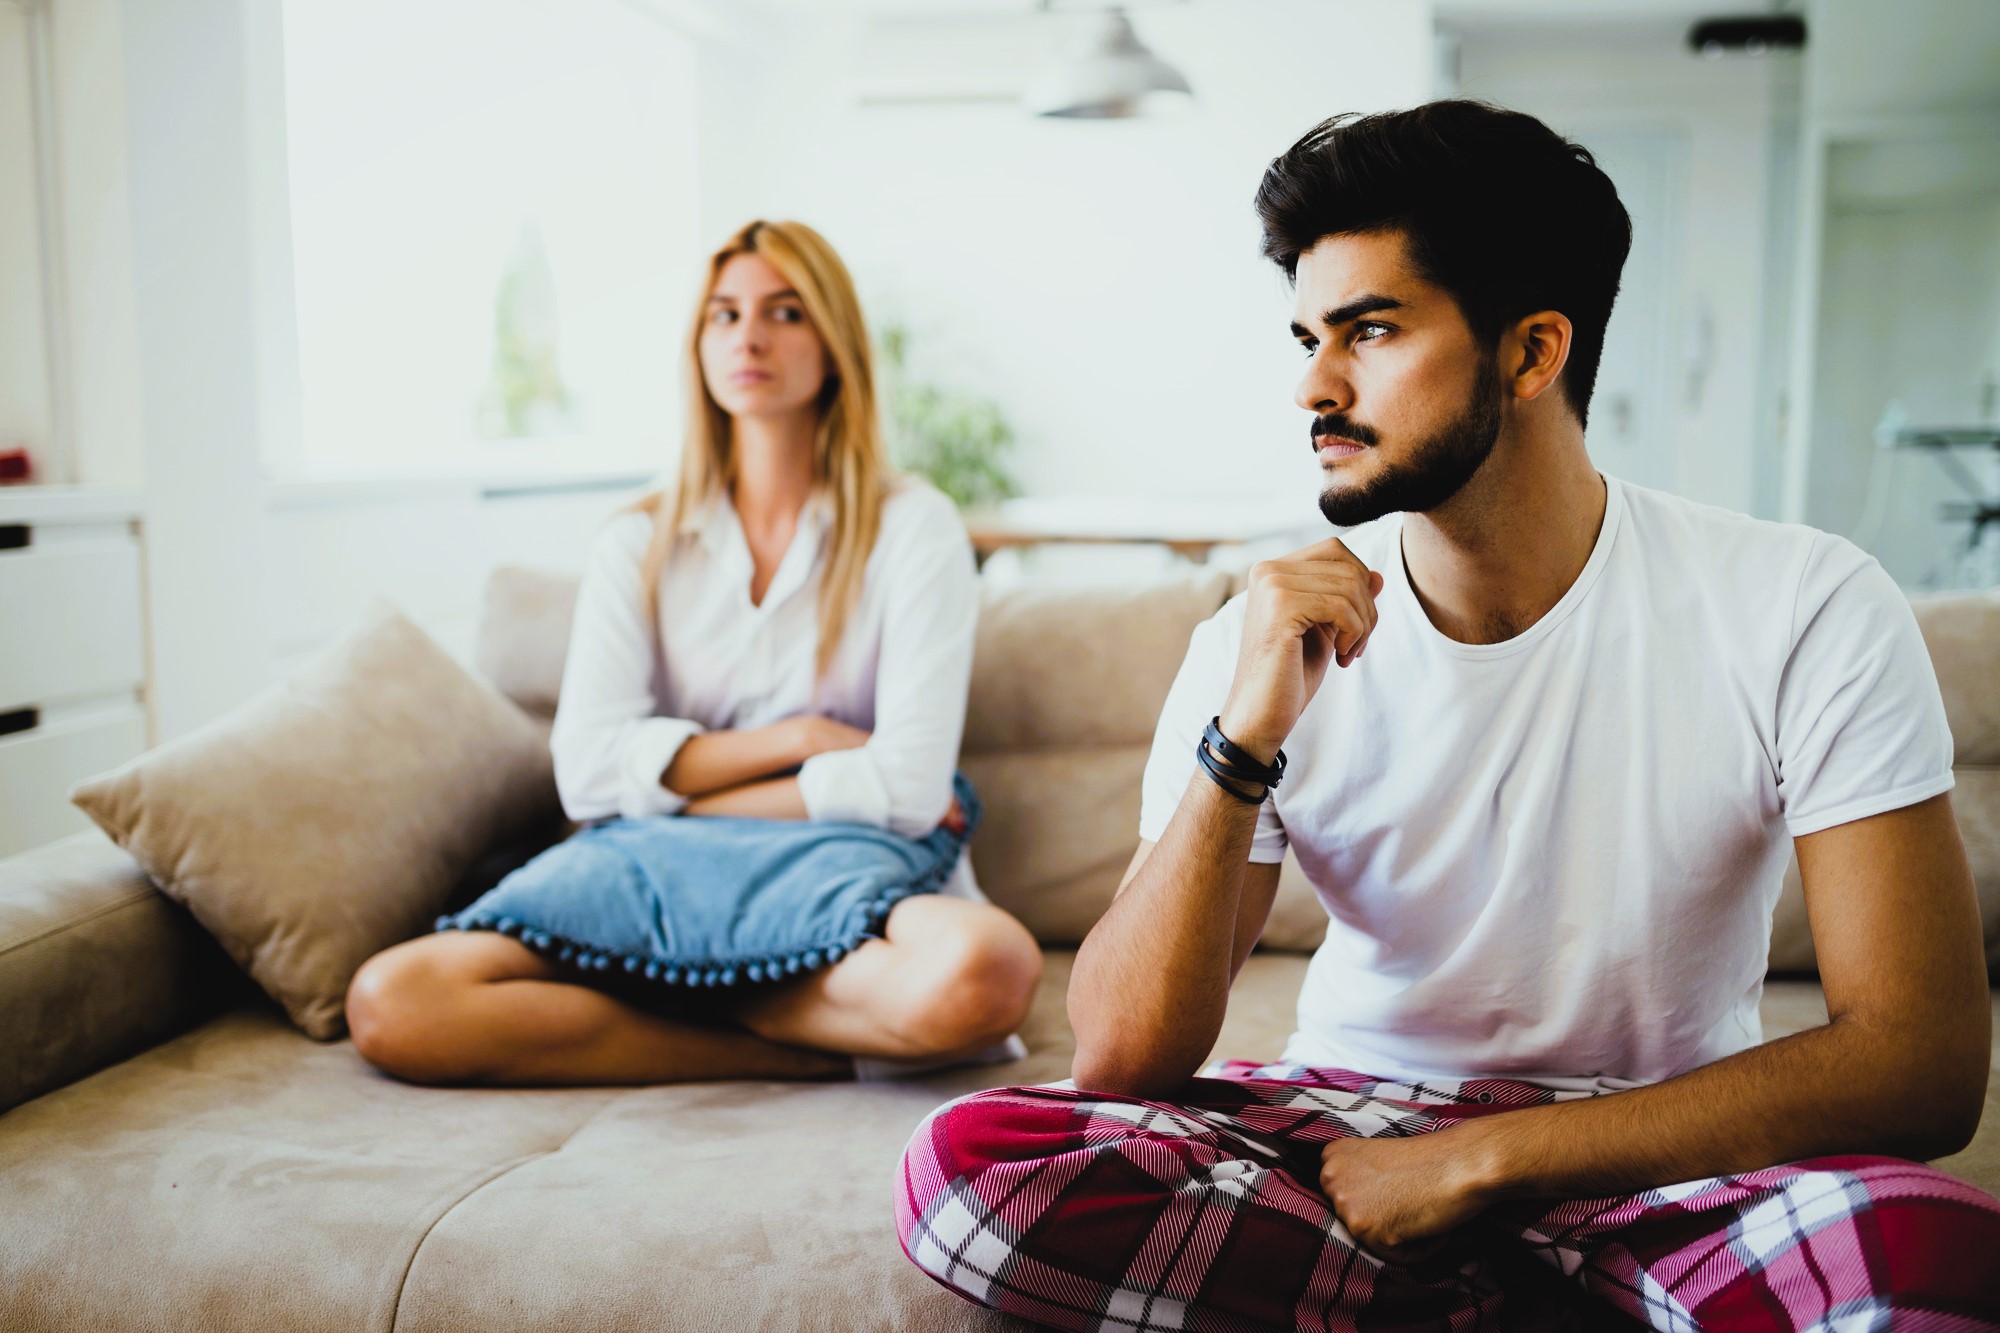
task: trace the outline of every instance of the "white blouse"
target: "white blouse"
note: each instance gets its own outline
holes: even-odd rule
[[[641,606],[641,565],[654,519],[643,512],[618,514],[598,534],[582,580],[551,742],[556,780],[564,809],[576,821],[675,814],[687,799],[664,786],[661,777],[687,739],[708,729],[752,729],[805,713],[827,716],[873,733],[863,747],[814,755],[797,773],[799,788],[811,819],[863,823],[915,837],[931,832],[947,812],[965,712],[979,603],[977,573],[965,529],[951,501],[927,484],[907,478],[887,500],[859,599],[828,672],[816,681],[817,595],[831,502],[810,501],[760,606],[750,601],[753,561],[736,512],[725,493],[690,520],[660,576],[658,634]]]

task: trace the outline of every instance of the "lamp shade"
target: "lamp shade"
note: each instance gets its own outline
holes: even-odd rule
[[[1184,75],[1143,46],[1125,13],[1115,8],[1097,16],[1091,27],[1066,46],[1059,58],[1032,83],[1024,97],[1025,106],[1036,115],[1069,118],[1116,118],[1137,115],[1142,97],[1151,92],[1192,93]]]

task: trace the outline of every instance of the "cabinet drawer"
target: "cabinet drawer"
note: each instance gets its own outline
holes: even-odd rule
[[[136,691],[144,680],[139,545],[130,537],[106,536],[0,553],[0,710]]]
[[[0,740],[0,858],[92,827],[87,817],[67,801],[67,790],[78,781],[117,767],[145,750],[145,717],[136,705],[104,709]]]

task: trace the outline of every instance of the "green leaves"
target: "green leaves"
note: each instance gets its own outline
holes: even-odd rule
[[[923,476],[963,509],[1019,495],[1020,487],[1004,462],[1015,446],[1015,435],[996,404],[988,399],[906,379],[909,332],[899,324],[883,327],[879,339],[891,455],[898,467]]]

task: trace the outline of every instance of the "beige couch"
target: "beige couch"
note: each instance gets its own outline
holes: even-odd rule
[[[1062,1003],[1074,944],[1105,904],[1133,845],[1138,774],[1158,706],[1192,628],[1228,591],[1216,577],[1134,593],[998,594],[985,605],[964,766],[985,795],[989,817],[974,846],[982,882],[1048,945],[1048,971],[1024,1034],[1033,1055],[1023,1063],[881,1086],[726,1083],[644,1089],[465,1091],[408,1087],[374,1073],[345,1042],[318,1045],[296,1032],[111,843],[88,834],[0,864],[0,1109],[0,1227],[0,1330],[832,1329],[1018,1328],[937,1289],[898,1254],[891,1218],[891,1173],[910,1130],[940,1100],[986,1085],[1066,1077],[1071,1046]],[[1921,611],[1947,695],[1962,764],[1958,805],[1976,861],[1992,959],[2000,926],[2000,598],[1931,603]],[[572,589],[566,580],[517,573],[496,578],[480,647],[485,672],[532,712],[552,702]],[[1259,1058],[1277,1054],[1321,917],[1294,877],[1260,951],[1240,977],[1218,1051]],[[1769,1037],[1823,1018],[1816,982],[1798,978],[1771,983],[1763,1008]],[[1975,1145],[1941,1166],[2000,1191],[2000,1113],[1988,1117]],[[1781,909],[1775,961],[1810,966],[1795,896]]]

